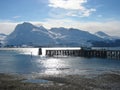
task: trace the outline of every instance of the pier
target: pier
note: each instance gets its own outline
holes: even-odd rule
[[[120,50],[108,50],[107,53],[107,58],[114,59],[119,59],[120,61]]]
[[[46,55],[51,57],[56,56],[80,56],[79,53],[80,55],[80,50],[46,50]]]
[[[79,56],[84,57],[93,57],[106,58],[107,56],[107,51],[105,50],[94,50],[90,49],[92,50],[80,50],[80,52]]]
[[[120,50],[116,50],[102,49],[94,49],[90,48],[92,49],[88,48],[78,48],[80,47],[74,48],[75,47],[69,48],[71,47],[67,48],[62,48],[58,47],[60,48],[46,48],[45,51],[45,55],[49,57],[64,57],[65,56],[70,57],[71,56],[72,57],[77,56],[75,57],[80,57],[95,58],[105,58],[112,59],[116,59],[120,60]],[[39,49],[39,55],[42,55],[42,49]]]

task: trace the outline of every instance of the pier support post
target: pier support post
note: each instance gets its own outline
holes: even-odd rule
[[[42,55],[42,50],[43,49],[39,48],[38,53],[38,55]]]

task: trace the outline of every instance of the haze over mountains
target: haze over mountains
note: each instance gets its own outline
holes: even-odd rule
[[[3,42],[4,44],[4,41],[7,36],[8,35],[6,35],[2,33],[0,33],[0,47]]]
[[[94,34],[89,33],[89,32],[77,29],[71,28],[68,29],[63,27],[57,28],[52,28],[49,30],[48,30],[42,26],[38,27],[31,24],[32,23],[25,22],[21,24],[18,24],[15,29],[11,34],[7,36],[5,40],[6,44],[6,45],[10,45],[19,46],[25,45],[42,46],[92,46],[97,45],[96,42],[105,42],[102,44],[108,43],[115,42],[117,39],[104,33],[104,32],[99,31]]]
[[[2,33],[0,33],[0,40],[3,40],[8,36]]]

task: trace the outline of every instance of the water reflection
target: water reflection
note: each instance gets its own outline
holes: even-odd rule
[[[89,58],[73,57],[69,57],[65,58],[66,57],[62,58],[42,58],[38,59],[35,61],[33,62],[37,64],[35,65],[41,70],[42,68],[42,72],[40,71],[37,72],[40,74],[54,75],[58,74],[67,75],[79,74],[82,75],[89,74],[93,74],[107,72],[116,71],[114,70],[118,71],[120,68],[119,64],[120,62],[120,61],[109,60],[103,59],[91,58],[87,59]]]
[[[33,59],[35,59],[35,56],[33,56],[38,54],[38,49],[36,48],[0,48],[0,73],[22,73],[20,74],[31,73],[37,71],[37,70],[31,61],[32,60],[31,55],[31,53],[32,51]]]
[[[44,73],[45,74],[50,74],[48,75],[55,74],[61,74],[64,69],[68,69],[69,65],[66,64],[65,61],[64,61],[59,58],[46,58],[45,60],[45,57],[42,61],[41,59],[37,60],[36,64],[37,63],[38,63],[37,66],[40,67],[41,67],[41,63],[44,68],[45,68]]]
[[[92,70],[94,69],[89,68],[91,67],[85,66],[82,62],[84,61],[82,61],[83,59],[79,57],[73,57],[75,58],[69,57],[65,57],[63,58],[44,58],[38,59],[35,61],[34,59],[34,63],[36,63],[36,65],[40,70],[42,67],[42,71],[43,72],[39,71],[38,70],[39,74],[56,75],[60,74],[64,75],[79,74],[84,74],[91,71]]]
[[[0,48],[0,52],[6,52],[10,55],[13,55],[13,53],[15,54],[19,54],[32,55],[30,54],[34,55],[38,55],[38,50],[40,49],[36,48]],[[3,53],[0,53],[1,54]]]

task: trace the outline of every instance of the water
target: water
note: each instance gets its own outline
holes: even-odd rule
[[[76,57],[72,57],[54,58],[49,58],[41,56],[38,56],[38,48],[22,48],[12,49],[8,48],[6,49],[0,49],[0,73],[9,73],[26,74],[31,74],[48,75],[69,75],[78,74],[82,75],[87,74],[96,74],[107,72],[115,72],[120,70],[120,61],[118,60],[101,59],[97,58],[90,58]]]
[[[50,82],[50,81],[42,79],[27,79],[29,80],[24,80],[23,82],[36,83],[46,83]]]

